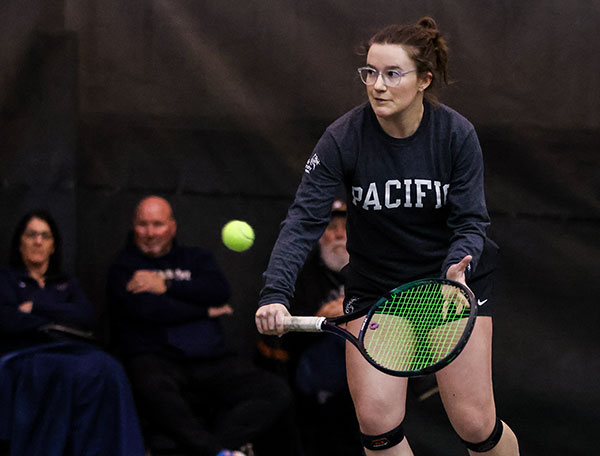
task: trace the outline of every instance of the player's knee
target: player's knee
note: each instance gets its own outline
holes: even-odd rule
[[[464,445],[470,450],[476,452],[485,452],[489,451],[495,447],[501,438],[503,430],[503,423],[497,418],[490,434],[489,427],[484,430],[482,426],[480,426],[475,429],[475,426],[471,429],[472,433],[467,436],[467,434],[459,434]]]
[[[485,406],[485,404],[462,404],[452,409],[451,420],[456,433],[464,440],[472,442],[480,442],[487,438],[495,424],[496,418],[494,409]]]
[[[361,432],[361,441],[364,448],[374,451],[386,450],[399,444],[405,437],[402,423],[394,428],[384,433],[375,435],[367,434]]]
[[[366,401],[355,402],[355,407],[358,421],[361,427],[369,434],[379,434],[392,428],[403,421],[405,416],[405,410],[393,401],[374,398],[370,400]]]

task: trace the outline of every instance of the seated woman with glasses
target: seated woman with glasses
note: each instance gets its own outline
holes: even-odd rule
[[[61,269],[61,240],[56,224],[50,215],[42,211],[33,211],[24,216],[18,224],[13,236],[8,267],[0,268],[0,405],[0,439],[9,442],[11,455],[73,455],[77,454],[120,455],[144,455],[144,447],[128,381],[120,364],[87,340],[95,323],[95,310],[76,279],[68,276]]]

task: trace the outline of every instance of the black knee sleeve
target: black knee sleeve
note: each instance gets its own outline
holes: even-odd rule
[[[404,439],[404,433],[402,423],[395,428],[383,434],[377,435],[366,435],[361,432],[361,441],[363,446],[368,449],[374,451],[381,450],[385,450],[398,444]]]
[[[462,439],[461,440],[469,450],[476,452],[485,452],[489,451],[495,447],[499,441],[502,435],[503,431],[503,424],[500,419],[497,419],[494,429],[489,437],[485,440],[481,442],[477,443],[471,443],[466,441]]]

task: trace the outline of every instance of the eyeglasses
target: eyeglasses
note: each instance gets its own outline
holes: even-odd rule
[[[49,240],[53,239],[53,234],[49,231],[42,231],[28,230],[23,233],[23,236],[27,238],[32,240],[37,238],[39,236],[44,240]]]
[[[362,67],[357,70],[360,75],[362,82],[367,85],[374,85],[377,81],[380,75],[383,79],[384,84],[389,87],[395,87],[399,85],[404,76],[412,72],[416,72],[416,69],[405,71],[394,69],[379,71],[374,68],[366,66],[367,67]]]

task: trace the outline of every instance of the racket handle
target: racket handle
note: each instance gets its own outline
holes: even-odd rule
[[[293,316],[289,317],[284,317],[284,327],[286,331],[299,332],[321,332],[321,324],[325,321],[325,317],[302,317]]]

